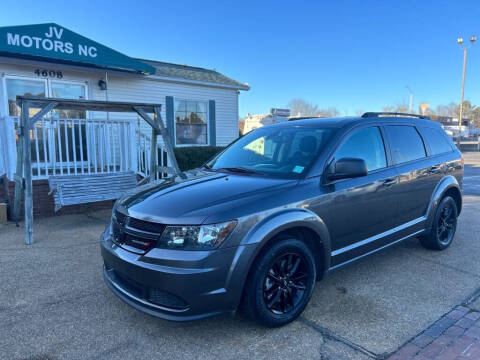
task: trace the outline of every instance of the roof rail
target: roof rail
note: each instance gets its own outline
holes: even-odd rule
[[[366,112],[360,117],[364,118],[379,117],[385,116],[384,117],[388,116],[395,117],[410,117],[422,119],[430,119],[428,116],[424,115],[406,113],[392,112]]]

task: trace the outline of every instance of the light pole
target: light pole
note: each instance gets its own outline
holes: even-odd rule
[[[470,39],[470,45],[465,47],[463,38],[459,38],[458,37],[457,42],[464,51],[462,81],[461,98],[459,112],[459,122],[458,147],[460,148],[461,133],[461,129],[463,117],[463,106],[464,92],[465,78],[466,72],[467,50],[471,47],[472,47],[477,38],[475,37],[477,36],[471,36]]]
[[[413,109],[413,96],[414,96],[413,92],[408,84],[406,87],[408,90],[410,94],[409,97],[409,113],[412,113]]]

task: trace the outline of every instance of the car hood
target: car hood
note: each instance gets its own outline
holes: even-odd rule
[[[185,172],[185,180],[177,176],[140,187],[133,192],[126,195],[117,202],[116,206],[120,211],[125,212],[130,216],[145,220],[171,224],[202,224],[214,211],[217,218],[231,219],[229,212],[243,203],[251,203],[256,198],[260,199],[273,192],[285,191],[285,186],[293,186],[297,181],[291,180],[268,178],[260,176],[196,170]],[[219,218],[219,212],[223,213]]]

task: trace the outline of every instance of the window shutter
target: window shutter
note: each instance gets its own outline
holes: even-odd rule
[[[172,96],[166,96],[166,125],[171,142],[172,146],[175,146],[175,131],[174,110],[174,100]]]
[[[209,128],[210,144],[208,145],[215,146],[216,146],[216,122],[215,105],[215,101],[213,100],[209,100]]]

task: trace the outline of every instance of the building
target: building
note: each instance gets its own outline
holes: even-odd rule
[[[197,67],[129,57],[59,25],[51,23],[47,24],[0,27],[0,176],[4,176],[7,183],[13,179],[16,163],[16,134],[20,110],[15,101],[17,95],[31,95],[45,97],[133,102],[162,104],[162,116],[174,146],[199,146],[208,145],[225,146],[238,137],[238,98],[240,90],[249,91],[248,85],[232,79],[216,71]],[[45,179],[54,174],[76,174],[88,171],[111,172],[131,170],[143,177],[149,171],[148,162],[151,128],[134,114],[120,114],[100,112],[55,111],[39,122],[30,136],[32,140],[32,164],[34,183],[34,204],[37,197],[35,189],[45,185]],[[159,152],[163,142],[159,137]]]
[[[249,114],[245,117],[244,124],[243,135],[255,129],[263,126],[280,122],[289,121],[290,111],[289,109],[285,109],[271,108],[269,114]]]
[[[434,115],[430,115],[430,118],[435,121],[440,122],[445,131],[451,136],[457,137],[459,130],[458,121],[458,117],[448,116]],[[461,131],[461,137],[470,137],[476,132],[474,126],[474,122],[467,118],[463,118],[462,122]]]

